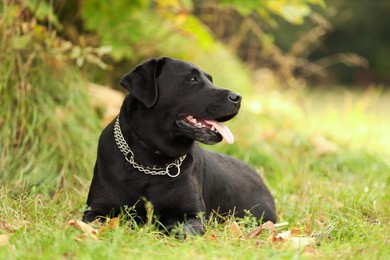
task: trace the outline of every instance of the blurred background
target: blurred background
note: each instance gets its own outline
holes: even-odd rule
[[[152,56],[168,55],[196,62],[208,69],[224,66],[244,66],[251,71],[262,71],[267,68],[276,79],[285,82],[294,77],[310,82],[310,86],[341,84],[345,87],[366,87],[371,84],[382,84],[386,86],[390,81],[388,60],[390,53],[389,17],[390,3],[384,0],[375,1],[359,0],[354,1],[314,0],[310,1],[260,0],[236,1],[232,0],[210,1],[195,0],[125,1],[106,3],[96,0],[85,0],[81,1],[54,1],[46,3],[42,1],[32,1],[28,6],[38,9],[30,12],[44,25],[52,22],[50,30],[55,30],[60,38],[71,42],[74,46],[98,48],[106,45],[110,50],[105,53],[93,53],[110,67],[105,73],[99,72],[101,82],[116,86],[119,78],[133,66],[143,60]],[[54,14],[43,13],[43,7],[50,3]]]
[[[382,152],[388,151],[389,140],[387,136],[389,100],[387,90],[390,85],[390,2],[385,0],[370,1],[366,0],[246,0],[153,0],[112,1],[90,0],[3,0],[0,4],[0,94],[1,101],[0,122],[0,167],[2,181],[11,181],[17,185],[47,183],[52,187],[62,187],[71,174],[82,187],[91,176],[97,141],[101,129],[117,114],[124,94],[118,83],[122,76],[140,62],[151,57],[170,56],[195,63],[213,76],[217,85],[237,91],[244,95],[243,114],[231,126],[236,131],[242,151],[222,145],[215,148],[233,154],[255,165],[276,172],[283,170],[283,157],[297,150],[285,150],[285,146],[305,152],[316,151],[320,154],[335,154],[339,149],[364,148]],[[259,152],[252,157],[244,152],[249,146]]]

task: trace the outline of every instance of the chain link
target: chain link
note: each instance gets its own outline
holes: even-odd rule
[[[124,154],[125,158],[133,167],[139,171],[149,175],[166,175],[173,178],[179,176],[180,172],[180,167],[185,159],[187,155],[184,155],[178,158],[173,162],[168,164],[164,167],[160,167],[155,165],[151,167],[144,166],[137,163],[134,159],[134,154],[128,145],[126,141],[123,136],[120,126],[119,115],[118,115],[115,122],[114,127],[114,138],[117,145],[120,151]],[[169,171],[173,168],[176,168],[176,172],[177,173],[173,174]]]

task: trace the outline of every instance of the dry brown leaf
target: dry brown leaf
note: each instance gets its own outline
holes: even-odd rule
[[[0,230],[4,230],[8,233],[13,233],[17,231],[19,229],[28,224],[30,223],[27,221],[22,220],[11,224],[4,221],[0,221]]]
[[[14,227],[10,225],[10,224],[3,221],[0,221],[0,229],[7,231],[7,232],[12,233],[16,231]]]
[[[264,225],[263,223],[261,227],[263,227],[263,229],[268,230],[274,233],[276,233],[276,231],[274,223],[270,221],[265,222]]]
[[[83,231],[83,233],[81,237],[75,239],[80,241],[81,240],[86,237],[91,238],[95,240],[98,240],[97,234],[98,236],[98,230],[95,229],[89,225],[79,220],[70,220],[68,223],[69,226],[73,226]]]
[[[276,232],[275,227],[273,222],[269,221],[266,222],[260,226],[256,228],[249,233],[243,238],[248,239],[258,236],[263,230],[268,230],[275,234],[276,234]]]
[[[111,219],[110,220],[107,225],[106,225],[101,228],[100,227],[99,233],[103,231],[109,230],[110,231],[111,231],[117,227],[119,223],[120,219],[117,217]]]
[[[0,234],[0,247],[4,246],[9,244],[9,235],[7,234]]]
[[[301,231],[298,227],[292,227],[291,230],[290,229],[292,235],[295,236],[299,235]]]
[[[311,235],[312,231],[310,227],[309,226],[305,226],[303,231],[305,231],[303,232],[307,235]]]
[[[297,227],[292,227],[291,230],[291,236],[295,236],[310,235],[312,232],[310,227],[308,226],[306,226],[301,228]]]
[[[338,149],[337,145],[328,140],[324,137],[320,135],[313,135],[311,138],[311,142],[315,149],[316,154],[320,156],[322,155],[335,154],[338,150]]]
[[[263,228],[261,227],[262,226],[258,227],[254,229],[245,236],[244,238],[247,239],[253,238],[257,236],[262,232]]]
[[[233,235],[233,236],[238,237],[242,235],[242,233],[241,229],[236,221],[233,221],[229,223],[227,227]]]
[[[206,239],[210,241],[216,241],[218,240],[218,236],[213,232],[212,231],[204,237],[206,238]]]
[[[273,236],[275,240],[279,241],[283,241],[289,239],[292,235],[292,234],[291,230],[287,230],[289,231],[283,231],[285,232],[278,233]]]

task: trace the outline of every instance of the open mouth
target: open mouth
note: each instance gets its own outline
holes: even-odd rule
[[[188,135],[199,141],[207,144],[211,144],[219,142],[224,138],[228,144],[232,144],[234,141],[234,137],[232,133],[228,127],[218,122],[230,120],[229,119],[235,116],[234,115],[225,117],[218,119],[208,119],[192,116],[194,115],[188,115],[183,117],[179,120],[178,124],[183,131]]]

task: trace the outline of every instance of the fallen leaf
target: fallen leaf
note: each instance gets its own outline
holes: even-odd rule
[[[19,229],[29,224],[29,222],[24,220],[14,221],[14,223],[9,223],[4,221],[0,221],[0,230],[4,230],[8,233],[13,233],[17,231]]]
[[[16,231],[16,229],[8,223],[4,222],[5,221],[0,221],[0,229],[4,230],[10,233],[12,233]]]
[[[260,227],[258,227],[256,228],[247,234],[244,238],[247,239],[253,238],[257,236],[261,233],[263,229]]]
[[[241,229],[237,223],[236,221],[233,221],[229,223],[227,227],[233,235],[234,237],[238,237],[242,235],[242,233]]]
[[[310,227],[309,226],[305,226],[304,229],[304,233],[307,235],[311,235],[312,231]]]
[[[4,246],[9,244],[9,235],[7,234],[0,234],[0,247]]]
[[[276,233],[276,231],[274,223],[270,221],[268,221],[266,222],[260,226],[264,228],[262,229],[268,230],[274,233]]]
[[[109,230],[110,231],[111,231],[118,226],[120,219],[117,217],[110,219],[107,225],[106,225],[101,228],[100,227],[99,233],[103,231]]]
[[[257,236],[264,230],[268,230],[276,234],[276,230],[275,229],[274,223],[270,221],[268,221],[266,222],[260,226],[256,228],[249,233],[243,238],[247,239],[252,238]]]
[[[291,230],[287,230],[289,231],[283,231],[285,232],[278,233],[274,235],[274,239],[281,241],[289,239],[292,235],[292,234]]]
[[[295,227],[291,228],[291,236],[295,236],[310,235],[312,232],[310,227],[308,226],[304,226],[306,227],[298,228],[300,227]]]
[[[291,230],[290,229],[292,235],[294,235],[294,236],[299,234],[300,233],[300,229],[296,227],[292,227]]]
[[[280,233],[274,234],[270,236],[270,244],[274,246],[282,244],[283,246],[293,248],[295,249],[302,248],[315,243],[315,238],[300,235],[296,234],[298,233],[296,228],[294,229],[286,231]]]
[[[218,236],[213,232],[210,232],[210,234],[205,236],[207,240],[208,239],[210,241],[217,241],[218,240]]]
[[[86,237],[93,238],[91,239],[98,240],[97,234],[98,236],[98,230],[95,229],[86,223],[79,220],[70,220],[68,223],[69,226],[73,226],[83,231],[83,235],[80,237],[75,239],[79,241]]]
[[[315,238],[311,237],[292,237],[288,240],[290,245],[290,247],[293,248],[297,249],[302,248],[315,243]]]

